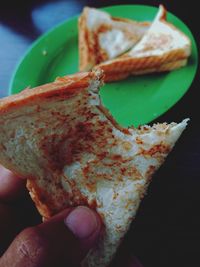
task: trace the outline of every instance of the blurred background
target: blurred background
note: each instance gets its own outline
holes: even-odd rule
[[[145,267],[181,267],[185,266],[192,267],[200,267],[200,261],[200,170],[199,105],[199,99],[197,96],[200,85],[197,76],[187,94],[169,111],[157,120],[162,121],[168,121],[172,119],[177,122],[186,117],[191,117],[191,127],[180,141],[172,154],[169,158],[164,166],[157,172],[151,185],[148,194],[145,198],[139,210],[138,215],[127,236],[126,240],[132,253],[138,257]],[[157,6],[161,3],[171,12],[181,19],[190,29],[196,39],[198,47],[200,37],[198,24],[199,20],[197,1],[182,1],[176,0],[172,1],[107,1],[101,0],[97,1],[75,0],[68,1],[60,0],[55,1],[47,0],[24,1],[20,0],[16,1],[1,1],[0,10],[0,97],[6,96],[8,92],[9,83],[18,62],[30,45],[41,35],[59,23],[68,19],[75,15],[79,14],[84,6],[101,7],[110,5],[129,4],[143,4]]]

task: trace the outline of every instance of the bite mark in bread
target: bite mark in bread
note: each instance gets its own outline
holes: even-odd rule
[[[162,124],[156,124],[151,127],[146,125],[137,129],[133,127],[126,129],[118,126],[107,110],[102,106],[98,92],[101,85],[103,75],[101,71],[87,73],[81,73],[58,79],[53,83],[24,91],[19,94],[0,100],[0,163],[21,176],[28,179],[27,186],[31,196],[42,216],[47,219],[67,207],[73,207],[79,205],[86,205],[96,210],[100,215],[104,225],[101,238],[94,248],[90,251],[84,260],[81,266],[98,267],[104,267],[109,264],[136,214],[139,205],[146,191],[153,174],[159,168],[187,125],[187,119],[180,123]]]

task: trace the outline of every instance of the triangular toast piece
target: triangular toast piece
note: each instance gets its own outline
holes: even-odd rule
[[[150,24],[147,22],[138,22],[127,19],[111,17],[108,13],[94,8],[85,7],[79,19],[79,65],[80,71],[86,71],[91,70],[92,67],[106,60],[112,59],[126,52],[136,44],[142,37],[149,27]]]
[[[82,205],[86,205],[96,210],[99,214],[105,226],[98,244],[89,253],[83,262],[81,266],[100,267],[106,267],[112,259],[123,237],[128,230],[153,174],[160,166],[187,125],[187,119],[180,123],[162,124],[156,124],[152,126],[143,126],[137,129],[133,128],[126,129],[119,126],[104,107],[102,106],[98,92],[102,77],[102,72],[93,72],[89,73],[81,73],[58,79],[54,82],[32,89],[27,89],[18,94],[0,100],[0,163],[20,176],[28,179],[27,185],[31,196],[42,216],[47,219],[67,207]]]
[[[162,5],[161,5],[157,14],[149,29],[140,41],[128,52],[112,60],[109,60],[98,65],[97,67],[103,69],[105,73],[105,81],[113,81],[112,77],[120,77],[115,79],[122,79],[130,75],[134,75],[153,72],[163,71],[167,71],[175,69],[183,66],[187,64],[187,60],[191,53],[191,42],[188,37],[174,26],[166,21],[166,11]]]

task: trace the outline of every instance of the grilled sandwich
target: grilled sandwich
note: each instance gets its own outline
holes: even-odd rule
[[[101,217],[104,227],[99,242],[88,254],[82,263],[83,267],[105,267],[110,263],[119,245],[136,215],[137,210],[155,171],[160,167],[187,125],[187,120],[177,123],[159,123],[152,126],[143,126],[137,129],[133,127],[123,128],[117,124],[106,108],[102,106],[99,94],[99,88],[102,84],[102,72],[98,70],[59,78],[54,82],[31,89],[26,89],[20,93],[0,100],[0,163],[18,175],[27,179],[27,187],[38,210],[46,220],[67,207],[72,207],[80,205],[85,205],[97,211]]]

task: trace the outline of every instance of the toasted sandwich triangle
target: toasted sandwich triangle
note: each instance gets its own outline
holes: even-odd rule
[[[130,49],[143,37],[144,33],[148,30],[150,23],[146,22],[137,22],[132,20],[112,17],[106,12],[93,8],[85,7],[79,19],[79,24],[78,28],[79,32],[79,65],[80,71],[87,71],[92,69],[96,65],[102,62],[107,60],[112,59],[126,52]]]
[[[99,214],[104,224],[102,234],[98,243],[89,253],[83,262],[81,266],[98,267],[108,266],[136,214],[139,205],[154,172],[159,168],[187,125],[187,119],[180,123],[162,124],[156,124],[152,127],[144,126],[137,129],[132,128],[126,129],[120,127],[101,104],[98,92],[101,83],[102,74],[97,72],[82,73],[58,79],[56,82],[33,89],[28,89],[16,95],[0,100],[0,163],[19,175],[28,179],[27,186],[34,201],[39,211],[44,218],[49,218],[65,208],[80,205],[86,205],[96,210]]]
[[[187,64],[187,60],[191,53],[191,42],[189,38],[182,32],[173,25],[166,21],[166,10],[161,4],[155,18],[149,28],[137,44],[129,51],[120,56],[110,60],[101,63],[94,68],[101,68],[105,73],[105,81],[108,82],[115,80],[120,80],[126,78],[127,76],[134,75],[149,73],[153,72],[170,71],[184,66]]]

